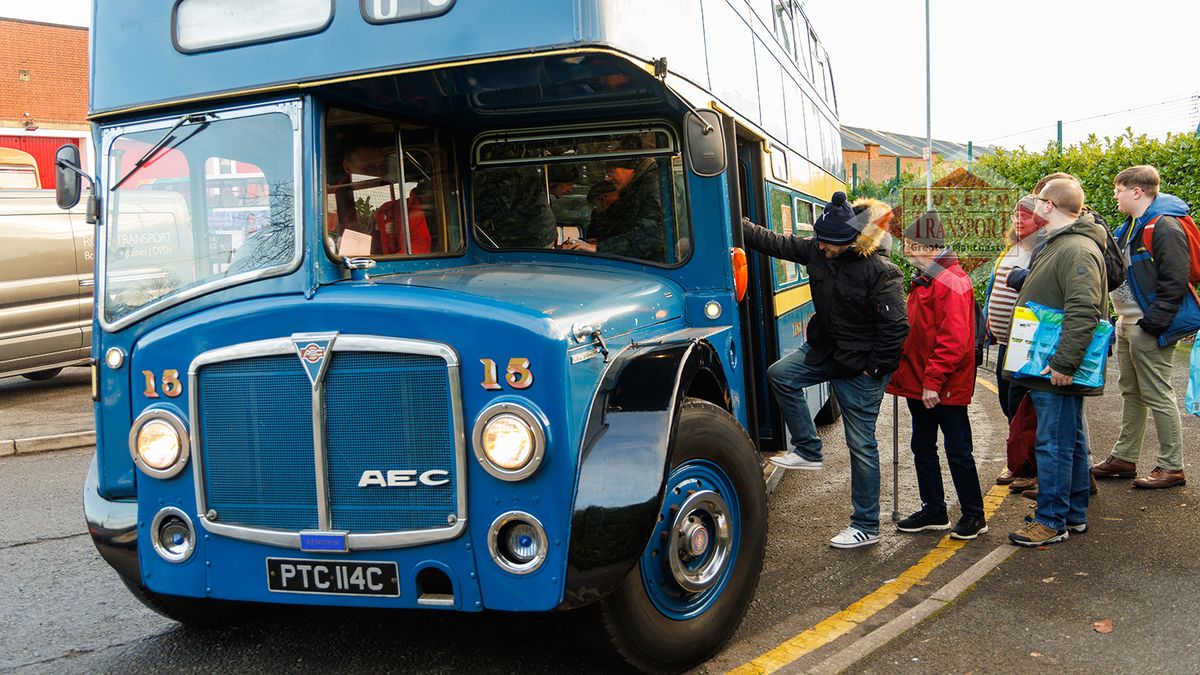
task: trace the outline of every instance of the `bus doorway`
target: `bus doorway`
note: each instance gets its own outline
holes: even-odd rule
[[[770,257],[747,250],[750,272],[749,290],[741,313],[742,331],[744,336],[747,389],[751,402],[750,427],[760,452],[783,451],[785,438],[780,412],[774,402],[767,379],[767,369],[780,355],[773,327],[775,322],[772,304],[773,282]],[[764,186],[762,168],[761,142],[739,135],[736,141],[738,180],[738,198],[741,214],[756,223],[767,223],[767,218],[763,204]]]

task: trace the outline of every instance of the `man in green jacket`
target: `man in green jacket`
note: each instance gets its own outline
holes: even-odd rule
[[[1085,196],[1078,182],[1066,178],[1049,181],[1036,198],[1035,214],[1047,220],[1045,243],[1036,250],[1016,303],[1019,308],[1032,302],[1063,311],[1062,331],[1057,348],[1043,374],[1049,378],[1025,378],[1020,381],[1028,389],[1037,414],[1036,451],[1039,479],[1037,510],[1024,527],[1008,536],[1014,544],[1031,547],[1065,541],[1069,531],[1082,532],[1087,530],[1086,515],[1089,497],[1090,451],[1084,430],[1082,397],[1101,395],[1104,387],[1086,387],[1075,384],[1073,376],[1081,363],[1099,320],[1106,314],[1106,282],[1103,255],[1107,235],[1089,214],[1081,214]]]

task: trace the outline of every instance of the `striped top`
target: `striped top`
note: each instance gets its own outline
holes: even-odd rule
[[[1008,287],[1005,282],[1010,271],[1015,267],[1028,267],[1031,257],[1031,252],[1018,245],[1012,247],[1004,254],[997,267],[995,277],[988,303],[988,322],[989,330],[1000,344],[1006,344],[1012,315],[1018,295],[1017,291]]]

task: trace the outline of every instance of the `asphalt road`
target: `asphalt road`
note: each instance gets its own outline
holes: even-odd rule
[[[271,671],[494,672],[614,672],[622,669],[605,647],[590,615],[457,615],[423,612],[288,611],[247,627],[206,632],[184,629],[140,606],[96,553],[81,521],[79,489],[91,455],[85,451],[0,457],[0,671],[56,672]],[[1104,484],[1093,511],[1093,531],[1043,551],[1020,551],[953,604],[851,668],[856,671],[1200,671],[1193,618],[1200,607],[1195,543],[1200,526],[1190,517],[1192,488],[1133,494],[1125,484]],[[848,551],[829,549],[827,539],[846,525],[850,514],[848,461],[838,424],[824,430],[827,464],[822,472],[790,472],[771,496],[769,548],[758,595],[729,647],[698,672],[725,672],[755,659],[896,578],[938,544],[938,534],[904,535],[891,531],[891,404],[888,398],[880,422],[884,537],[878,546]],[[832,644],[802,656],[784,669],[798,672],[815,665],[921,601],[1003,543],[1028,509],[1026,500],[1010,496],[992,521],[992,532],[966,546],[896,601]],[[972,411],[976,456],[985,490],[1003,465],[1004,423],[992,393],[980,386]],[[1097,456],[1119,425],[1120,400],[1114,387],[1109,396],[1088,405]],[[920,507],[903,431],[900,460],[900,512]],[[1200,456],[1200,418],[1187,419],[1189,470]],[[1092,629],[1092,621],[1113,618],[1114,632],[1103,636]],[[15,400],[0,380],[0,412]],[[40,407],[81,405],[51,397]],[[907,428],[907,413],[901,405],[900,429]]]

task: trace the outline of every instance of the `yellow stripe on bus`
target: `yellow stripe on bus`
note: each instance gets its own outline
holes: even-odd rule
[[[805,304],[811,302],[811,286],[807,284],[778,293],[774,297],[775,316],[780,317],[787,313]]]

